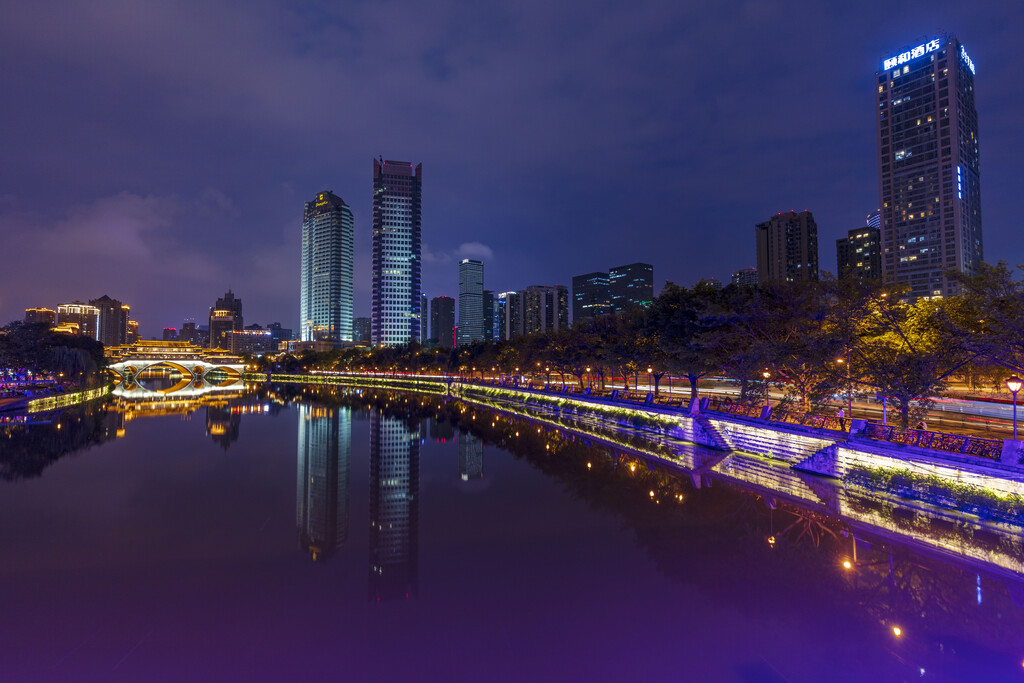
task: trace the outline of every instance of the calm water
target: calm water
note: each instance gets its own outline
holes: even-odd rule
[[[653,464],[628,444],[569,434],[555,426],[437,399],[381,393],[282,388],[243,395],[230,392],[172,403],[120,398],[105,407],[65,411],[51,423],[9,427],[0,434],[0,680],[290,680],[312,675],[331,680],[690,680],[697,681],[1024,680],[1024,584],[1019,530],[978,528],[909,511],[884,500],[843,500],[844,514],[829,513],[830,484],[757,461],[729,463],[693,447],[675,450],[676,465]],[[959,548],[960,557],[930,549],[936,544]]]

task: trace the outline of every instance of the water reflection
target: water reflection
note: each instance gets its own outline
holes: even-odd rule
[[[370,417],[370,576],[369,595],[371,600],[407,599],[418,594],[419,470],[420,432],[418,425],[412,429],[401,419],[375,410]]]
[[[480,438],[468,431],[459,432],[459,468],[460,478],[464,481],[476,480],[483,478],[483,442]]]
[[[299,404],[297,461],[297,503],[296,520],[300,548],[308,552],[314,562],[328,559],[347,540],[349,521],[349,483],[351,444],[351,410],[346,407],[325,407]]]
[[[660,573],[675,583],[692,586],[703,599],[741,616],[754,608],[802,619],[842,619],[853,633],[875,633],[908,674],[942,669],[955,678],[972,679],[966,663],[989,661],[1018,668],[1024,652],[1024,551],[1020,526],[988,524],[887,496],[859,493],[761,458],[708,451],[650,434],[625,434],[547,414],[511,415],[442,398],[401,396],[384,392],[280,387],[229,399],[225,405],[208,405],[207,430],[223,424],[222,436],[237,438],[244,415],[294,403],[298,414],[296,524],[301,550],[317,561],[337,555],[348,537],[353,418],[369,420],[369,554],[350,545],[344,550],[361,566],[368,562],[368,595],[373,602],[418,596],[420,541],[420,442],[427,434],[439,443],[457,439],[459,477],[474,481],[483,475],[483,451],[490,447],[489,478],[511,457],[524,461],[588,507],[619,520]],[[112,402],[112,411],[91,408],[62,414],[51,425],[15,426],[0,447],[0,477],[37,476],[55,457],[123,434],[124,420],[146,414],[138,402]],[[453,463],[448,459],[439,470],[450,479]],[[422,529],[425,558],[431,530]],[[356,445],[356,455],[366,453],[364,441]],[[454,445],[442,451],[456,456]]]

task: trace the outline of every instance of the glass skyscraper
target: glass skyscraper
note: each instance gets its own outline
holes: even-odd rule
[[[421,207],[422,163],[413,168],[412,163],[375,159],[373,169],[372,311],[371,342],[375,345],[401,345],[420,340],[421,310]]]
[[[461,346],[484,340],[483,300],[484,266],[482,261],[470,259],[463,259],[459,264],[459,280],[458,321],[457,344]]]
[[[305,203],[302,238],[300,301],[300,340],[305,341],[352,341],[353,253],[354,220],[350,208],[342,199],[331,192],[326,191],[318,194],[313,201]]]
[[[882,218],[882,265],[885,278],[910,285],[910,299],[946,296],[957,293],[957,284],[946,273],[951,270],[974,275],[983,259],[979,170],[978,124],[974,92],[975,66],[964,46],[953,36],[947,35],[913,46],[883,60],[876,75],[880,195]]]
[[[654,297],[653,276],[653,265],[644,263],[635,263],[627,265],[614,267],[609,270],[608,279],[609,304],[612,312],[623,311],[635,306],[649,306],[652,302]]]

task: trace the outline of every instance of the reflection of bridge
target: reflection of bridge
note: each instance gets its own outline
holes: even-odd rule
[[[241,395],[246,386],[240,378],[215,384],[201,381],[197,382],[178,382],[174,386],[163,389],[150,389],[138,383],[121,383],[113,389],[112,394],[115,398],[131,401],[140,401],[190,399],[202,398],[208,396],[227,394],[232,395]]]
[[[241,358],[220,350],[204,349],[187,342],[159,341],[141,341],[134,344],[109,348],[106,352],[110,362],[107,368],[116,375],[116,381],[129,389],[135,389],[139,375],[152,370],[174,370],[181,374],[181,378],[175,385],[155,392],[164,394],[203,389],[205,385],[228,386],[239,381],[245,368]],[[207,380],[209,373],[214,373],[215,379]]]

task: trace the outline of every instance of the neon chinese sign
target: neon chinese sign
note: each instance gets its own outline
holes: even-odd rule
[[[934,39],[883,61],[883,70],[888,70],[904,64],[912,60],[940,49],[941,43],[941,39]]]
[[[970,70],[972,74],[975,74],[975,66],[972,59],[968,55],[964,47],[961,44],[960,49],[960,55],[963,60]]]

